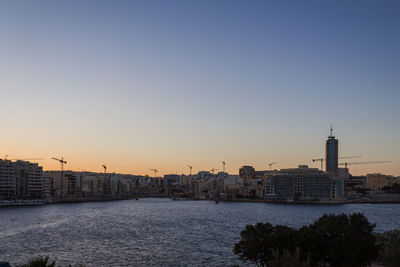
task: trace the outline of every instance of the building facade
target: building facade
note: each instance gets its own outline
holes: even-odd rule
[[[297,168],[289,169],[283,169],[272,174],[267,175],[264,183],[265,187],[265,199],[271,199],[293,201],[323,201],[330,200],[334,197],[336,199],[340,196],[342,196],[342,187],[335,187],[334,192],[339,192],[334,196],[332,196],[332,186],[336,186],[332,183],[332,179],[330,174],[314,168],[310,168],[306,165],[301,165]]]
[[[0,160],[0,198],[43,198],[43,171],[41,166],[36,163],[32,163],[27,161],[20,161]]]
[[[331,133],[326,142],[326,171],[334,174],[337,175],[338,169],[338,140],[333,136],[332,127],[331,128]]]
[[[43,196],[46,198],[50,198],[54,196],[54,182],[53,178],[52,178],[48,176],[44,176],[43,181]]]
[[[366,177],[366,188],[370,189],[371,192],[375,193],[381,191],[383,187],[388,186],[389,186],[393,183],[397,182],[397,178],[393,176],[389,175],[385,175],[380,173],[376,173],[372,174],[367,174]]]
[[[15,164],[12,164],[12,162],[7,160],[0,160],[0,198],[14,198],[16,195],[16,171]]]

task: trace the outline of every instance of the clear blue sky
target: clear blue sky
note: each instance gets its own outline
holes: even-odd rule
[[[55,169],[58,165],[47,158],[64,155],[67,159],[69,168],[101,171],[101,163],[108,163],[110,170],[118,172],[150,173],[149,168],[159,168],[161,173],[187,172],[187,164],[193,165],[195,171],[221,167],[220,160],[226,160],[228,172],[236,172],[241,165],[250,164],[263,170],[268,162],[277,161],[277,168],[307,164],[317,167],[310,159],[324,155],[324,143],[332,123],[340,144],[341,156],[364,155],[363,160],[392,160],[389,164],[354,166],[350,170],[356,174],[379,172],[400,175],[400,1],[177,1],[0,1],[0,110],[2,117],[0,153],[21,157],[45,157],[44,168]]]

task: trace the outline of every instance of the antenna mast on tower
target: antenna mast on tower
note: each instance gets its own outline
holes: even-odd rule
[[[333,128],[331,123],[330,132],[330,136],[328,138],[332,139],[336,138],[333,136]]]

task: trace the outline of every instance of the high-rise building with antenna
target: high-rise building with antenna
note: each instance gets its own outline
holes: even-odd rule
[[[332,126],[331,124],[330,135],[327,140],[326,143],[326,171],[334,174],[337,175],[338,165],[338,140],[333,135],[333,131]]]

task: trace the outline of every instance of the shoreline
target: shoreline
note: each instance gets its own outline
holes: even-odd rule
[[[233,202],[260,203],[281,204],[298,205],[335,205],[358,204],[400,204],[400,201],[368,200],[354,200],[332,201],[298,201],[276,200],[250,199],[231,199],[227,200],[220,200],[218,201],[228,203],[230,202],[235,203]],[[32,203],[28,202],[12,203],[0,203],[0,208],[5,207],[25,207],[58,204],[74,203],[95,202],[122,201],[120,200],[138,200],[142,198],[170,198],[167,196],[154,195],[152,196],[146,196],[124,197],[111,197],[89,198],[59,198],[49,201],[37,202]],[[182,198],[184,199],[172,200],[173,201],[216,201],[211,199],[198,199]]]
[[[38,206],[47,205],[60,204],[73,203],[96,202],[121,201],[122,200],[132,200],[144,198],[167,198],[164,196],[136,196],[134,197],[99,197],[93,198],[89,197],[83,198],[56,198],[52,200],[43,201],[39,202],[28,202],[6,203],[1,203],[0,201],[0,208],[5,207],[17,207]]]
[[[265,200],[259,199],[261,200],[239,199],[234,199],[232,200],[218,200],[221,202],[246,202],[263,203],[282,204],[303,205],[335,205],[356,204],[400,204],[400,201],[385,201],[363,200],[354,200],[332,201],[298,201],[276,200]]]

